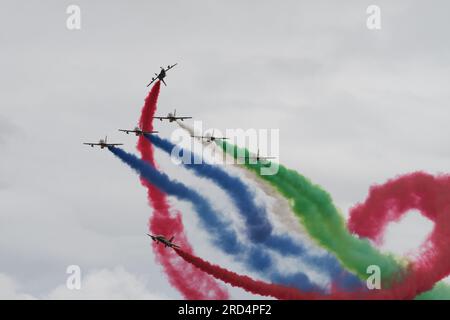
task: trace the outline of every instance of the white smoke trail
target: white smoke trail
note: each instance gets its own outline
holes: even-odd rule
[[[273,212],[276,216],[277,220],[288,230],[302,237],[302,238],[306,237],[307,233],[303,226],[299,223],[291,209],[288,200],[281,196],[273,187],[262,180],[254,173],[235,163],[232,158],[214,143],[208,142],[200,138],[195,138],[205,147],[210,147],[213,151],[214,155],[219,152],[222,161],[227,164],[232,164],[233,168],[237,168],[246,178],[255,183],[258,188],[270,199],[270,212]],[[192,136],[201,135],[196,133],[193,128],[177,120],[178,125]]]

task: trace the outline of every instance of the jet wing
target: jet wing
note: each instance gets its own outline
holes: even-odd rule
[[[177,65],[179,63],[174,63],[176,64],[170,65],[167,67],[168,68],[164,70],[167,71],[171,69]]]
[[[154,116],[153,119],[164,120],[165,119],[169,119],[169,117]]]
[[[100,143],[82,143],[85,145],[95,146],[96,145],[100,145]]]
[[[173,118],[176,118],[174,119],[181,120],[188,119],[192,119],[192,117],[185,116],[181,117],[177,117],[179,116]]]
[[[247,159],[251,160],[249,159],[256,160],[262,160],[277,159],[274,157],[260,157],[262,156],[258,157],[260,158],[252,156],[250,157],[242,157],[243,159]]]
[[[170,247],[173,248],[180,249],[180,246],[176,245],[177,244],[170,243]]]
[[[119,146],[124,144],[121,143],[105,143],[105,146],[109,147],[110,146]]]
[[[269,159],[269,158],[269,157],[265,158],[267,157],[259,157],[259,158],[255,156],[250,156],[246,157],[237,157],[240,159],[246,160],[250,160],[259,161]],[[270,159],[272,159],[272,158],[271,156]]]
[[[152,84],[157,80],[159,79],[157,78],[152,78],[151,82],[146,86],[148,87]]]
[[[134,133],[138,131],[134,130],[130,130],[122,129],[118,129],[118,131],[119,131],[127,133],[132,133],[133,132]]]

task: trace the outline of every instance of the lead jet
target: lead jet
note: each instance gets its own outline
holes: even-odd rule
[[[158,131],[144,131],[138,127],[136,127],[132,130],[124,129],[118,129],[119,131],[124,132],[127,134],[131,133],[135,133],[136,136],[141,136],[145,134],[151,134],[158,133]]]
[[[182,121],[186,119],[191,119],[193,118],[189,116],[185,116],[179,117],[181,116],[176,116],[176,110],[175,108],[174,113],[170,113],[170,111],[166,117],[158,116],[152,117],[155,119],[159,119],[160,121],[165,120],[169,120],[169,122],[173,122],[177,120],[181,120]]]
[[[214,141],[217,140],[226,140],[230,138],[222,137],[215,137],[214,134],[214,129],[211,135],[199,136],[191,135],[191,137],[198,138],[204,140],[209,143]]]
[[[168,71],[177,65],[177,63],[173,64],[175,65],[168,65],[167,68],[160,67],[161,69],[160,73],[159,74],[155,73],[155,76],[157,77],[152,77],[152,79],[150,83],[146,86],[148,87],[157,80],[159,80],[164,83],[163,84],[167,86],[167,85],[164,80],[164,79],[166,76],[166,72]]]
[[[110,147],[122,145],[124,144],[120,143],[108,143],[107,141],[107,137],[106,135],[105,139],[100,139],[98,143],[94,143],[88,142],[82,144],[88,145],[92,146],[90,147],[98,146],[102,149],[106,147]]]
[[[147,234],[152,240],[158,243],[161,243],[165,245],[165,247],[175,248],[176,249],[180,249],[180,247],[172,242],[174,238],[174,236],[172,236],[169,240],[163,236],[161,235],[153,235]]]

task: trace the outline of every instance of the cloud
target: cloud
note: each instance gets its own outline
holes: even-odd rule
[[[92,272],[86,276],[82,277],[80,290],[69,290],[65,284],[54,289],[46,298],[48,299],[57,300],[61,299],[65,300],[88,299],[104,299],[108,300],[127,299],[142,300],[167,299],[167,297],[147,291],[145,282],[134,275],[128,272],[122,267],[117,267],[111,270],[109,269],[104,269]]]
[[[15,279],[5,274],[0,274],[0,300],[26,300],[35,299],[34,297],[30,295],[25,293],[21,293],[19,290],[20,288]]]
[[[22,292],[21,287],[16,279],[6,274],[0,273],[0,300],[24,300],[37,299],[41,298],[51,300],[73,300],[84,299],[89,300],[96,299],[115,300],[122,299],[145,300],[165,299],[169,298],[161,294],[156,294],[149,291],[146,286],[146,282],[125,270],[123,267],[117,267],[113,269],[104,269],[91,272],[81,278],[81,290],[69,290],[65,283],[51,290],[49,294],[42,297],[36,297],[30,294]]]

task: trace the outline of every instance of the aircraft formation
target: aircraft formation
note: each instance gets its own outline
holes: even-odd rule
[[[160,243],[167,247],[175,249],[180,249],[180,247],[172,242],[174,238],[173,235],[169,240],[163,235],[153,235],[147,234],[152,240],[158,244]],[[170,123],[178,121],[178,120],[182,121],[193,118],[190,116],[176,116],[176,108],[173,113],[169,112],[166,116],[154,116],[153,119],[157,119],[161,121],[166,120]],[[168,68],[160,67],[161,70],[159,74],[155,73],[155,75],[147,86],[148,87],[156,81],[158,80],[167,86],[166,82],[164,81],[167,72],[177,65],[177,63],[166,66]],[[106,135],[105,139],[101,139],[97,142],[84,142],[83,145],[88,145],[92,147],[97,146],[101,149],[124,145],[121,143],[109,143]],[[147,134],[157,134],[159,131],[146,131],[137,126],[133,129],[118,129],[118,131],[128,134],[132,133],[137,136],[141,136]],[[214,129],[211,134],[204,134],[199,136],[195,135],[191,135],[191,137],[197,138],[205,141],[209,143],[218,140],[227,140],[227,137],[218,137],[214,136]],[[247,157],[247,159],[255,160],[258,162],[270,159],[276,159],[273,157],[264,157],[259,155],[259,148],[257,154],[258,155]]]

